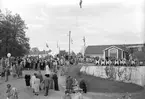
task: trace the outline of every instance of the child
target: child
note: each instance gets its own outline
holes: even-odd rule
[[[12,89],[12,99],[18,99],[18,92],[16,88],[14,86]]]
[[[83,99],[83,94],[82,96],[83,90],[79,88],[76,88],[76,93],[74,95],[73,99]]]
[[[11,99],[12,95],[12,89],[10,84],[7,84],[7,92],[6,90],[7,95],[7,99]]]

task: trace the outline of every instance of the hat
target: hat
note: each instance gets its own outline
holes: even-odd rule
[[[47,77],[51,76],[49,74],[45,74],[46,78]]]

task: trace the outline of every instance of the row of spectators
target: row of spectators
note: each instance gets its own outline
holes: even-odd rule
[[[143,62],[140,62],[136,60],[132,60],[134,59],[130,60],[123,59],[117,60],[118,59],[114,60],[108,60],[100,59],[98,60],[94,60],[95,65],[99,65],[104,66],[104,65],[109,66],[109,65],[120,66],[143,66]]]

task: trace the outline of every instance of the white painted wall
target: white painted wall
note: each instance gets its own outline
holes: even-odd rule
[[[112,67],[114,70],[116,74],[116,79],[114,80],[118,81],[122,81],[123,79],[123,82],[130,83],[130,82],[138,85],[143,86],[145,85],[145,66],[131,67],[125,67],[121,66],[123,67]],[[82,66],[81,70],[80,68],[80,72],[81,72],[91,75],[98,77],[104,78],[108,78],[106,74],[105,68],[107,67],[105,66]],[[124,71],[124,72],[120,78],[119,79],[118,72],[119,71]],[[125,76],[127,77],[131,76],[131,79],[129,80],[125,80]]]

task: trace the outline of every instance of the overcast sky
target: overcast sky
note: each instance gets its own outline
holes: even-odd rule
[[[79,8],[79,0],[4,0],[0,2],[0,6],[2,9],[7,8],[13,12],[13,13],[17,13],[21,15],[21,16],[25,21],[29,28],[27,31],[27,35],[30,39],[30,43],[31,47],[37,47],[41,49],[46,49],[46,42],[49,46],[54,52],[58,52],[57,45],[57,40],[59,43],[60,49],[64,49],[68,50],[68,33],[70,29],[72,32],[73,45],[72,43],[70,48],[76,52],[80,51],[83,45],[83,36],[87,37],[86,38],[86,45],[114,44],[135,43],[143,43],[143,18],[144,18],[143,14],[144,0],[83,0],[82,9]]]

